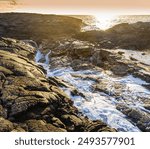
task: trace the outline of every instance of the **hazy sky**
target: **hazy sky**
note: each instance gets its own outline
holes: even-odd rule
[[[105,10],[108,11],[114,10],[115,11],[137,11],[142,12],[140,11],[146,12],[150,12],[150,0],[16,0],[19,4],[23,4],[18,7],[17,9],[21,11],[22,8],[22,10],[29,9],[38,10],[42,9],[49,10],[64,11],[64,12],[68,10],[70,12],[83,11],[88,12]],[[8,4],[7,6],[4,6],[4,0],[0,0],[0,9],[7,10],[8,8]],[[10,0],[5,0],[5,2],[8,1]],[[9,7],[10,10],[12,8],[10,7]]]

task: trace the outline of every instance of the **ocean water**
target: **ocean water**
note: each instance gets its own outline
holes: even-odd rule
[[[62,87],[62,90],[73,100],[74,104],[79,110],[81,112],[86,116],[93,120],[101,120],[106,123],[110,126],[117,129],[119,131],[128,132],[126,131],[135,132],[140,131],[137,126],[136,126],[122,113],[116,109],[117,104],[124,104],[129,106],[129,107],[138,109],[144,111],[142,112],[150,113],[150,111],[145,109],[143,105],[144,105],[143,101],[138,99],[146,98],[144,99],[150,99],[150,91],[143,87],[142,85],[148,83],[138,78],[136,78],[131,75],[130,75],[123,77],[112,77],[108,75],[104,72],[102,70],[102,72],[94,70],[85,70],[75,71],[70,67],[66,67],[51,69],[50,66],[50,61],[48,58],[49,53],[50,55],[50,51],[48,54],[44,55],[38,50],[35,56],[35,60],[37,64],[41,65],[47,72],[47,77],[55,77],[59,78],[78,90],[84,97],[80,95],[72,95],[71,90],[72,92],[72,89],[68,87]],[[93,77],[99,79],[105,80],[105,81],[109,82],[107,87],[109,90],[109,94],[99,91],[95,91],[91,88],[95,83],[96,82],[92,79]],[[115,84],[118,83],[121,85],[121,94],[119,99],[117,101],[116,99],[113,95],[115,92]],[[42,58],[45,57],[45,62],[43,63],[39,62],[41,58]],[[84,79],[84,77],[88,77],[88,79]]]
[[[140,21],[143,22],[150,22],[150,15],[116,15],[112,13],[97,12],[96,14],[86,15],[86,12],[85,15],[79,15],[73,14],[75,15],[68,15],[70,16],[78,18],[84,20],[82,21],[86,24],[88,24],[81,29],[85,30],[92,30],[99,29],[106,30],[111,27],[117,24],[124,23],[135,23]],[[29,9],[22,0],[16,0],[16,3],[15,3],[10,0],[0,0],[0,13],[9,12],[19,12],[32,13],[47,14],[51,14],[66,15],[70,13],[64,13],[64,14],[57,11],[53,12],[51,9],[45,8],[45,9],[43,8],[37,9],[33,7],[34,8],[29,7]],[[80,13],[78,12],[77,12],[78,14]]]
[[[102,14],[104,15],[98,14],[97,15],[89,16],[73,16],[81,19],[82,19],[85,24],[88,24],[82,28],[82,29],[86,31],[89,30],[96,30],[94,29],[98,30],[100,29],[102,30],[106,30],[118,24],[125,23],[130,23],[128,24],[139,22],[150,22],[150,15],[108,15]]]
[[[106,123],[110,126],[117,129],[118,131],[127,132],[136,132],[140,131],[138,127],[132,122],[120,111],[115,107],[119,104],[123,104],[131,108],[135,108],[144,113],[150,114],[150,111],[144,108],[144,102],[142,99],[150,100],[150,91],[142,86],[148,83],[138,78],[133,77],[135,76],[130,75],[123,77],[114,77],[110,76],[104,72],[93,70],[85,70],[75,71],[70,67],[66,67],[51,69],[50,59],[48,59],[50,52],[44,55],[38,50],[34,60],[38,63],[37,64],[42,65],[47,72],[47,77],[57,77],[64,81],[70,85],[76,88],[84,97],[79,95],[73,96],[71,93],[71,89],[67,87],[62,87],[62,90],[73,100],[74,104],[79,110],[81,112],[86,116],[93,120],[101,120]],[[87,25],[82,28],[84,30],[89,30],[98,29],[106,30],[111,27],[117,24],[124,23],[135,23],[140,21],[145,22],[150,22],[150,16],[116,16],[106,17],[98,15],[100,16],[71,16],[76,17],[82,19]],[[96,82],[89,78],[94,77],[104,80],[107,82],[109,82],[107,88],[110,94],[107,94],[101,91],[94,91],[93,86]],[[116,99],[113,95],[115,92],[115,84],[120,84],[120,94],[120,98]],[[134,54],[139,61],[143,61],[143,57],[139,57],[138,53],[133,53],[136,51],[131,51],[127,54]],[[39,60],[45,56],[45,62],[40,64]],[[144,63],[149,64],[148,57],[146,62],[146,58]],[[83,79],[85,77],[80,77],[80,75],[87,77],[87,75],[89,79]]]
[[[114,15],[113,13],[111,14],[112,13],[97,12],[97,14],[86,15],[86,12],[85,15],[68,15],[76,18],[82,19],[85,24],[88,24],[82,28],[83,31],[92,30],[97,30],[101,29],[102,30],[106,30],[111,27],[118,24],[123,23],[135,23],[140,21],[143,22],[150,22],[150,15]],[[19,1],[15,1],[17,2],[16,4],[12,3],[11,4],[11,0],[9,1],[5,0],[1,0],[0,3],[0,13],[9,12],[17,12],[22,13],[20,12],[31,13],[48,14],[54,14],[63,15],[63,13],[61,14],[58,12],[53,12],[49,9],[45,8],[45,9],[40,8],[42,9],[29,8],[24,4],[23,3],[19,3]],[[67,14],[64,13],[64,15],[67,15]]]
[[[150,100],[150,91],[142,86],[147,84],[146,82],[138,78],[136,78],[131,75],[121,78],[114,78],[102,72],[95,71],[91,70],[75,71],[70,67],[66,68],[66,67],[59,69],[50,69],[50,61],[49,56],[51,52],[50,50],[45,56],[38,50],[36,54],[35,59],[36,63],[42,66],[47,72],[47,77],[57,77],[65,81],[74,87],[86,97],[78,96],[72,96],[70,88],[62,88],[69,96],[74,102],[74,105],[85,115],[94,120],[99,119],[103,121],[112,127],[116,128],[119,131],[130,131],[135,132],[140,131],[137,126],[133,123],[122,113],[116,109],[116,105],[122,103],[120,104],[125,104],[132,108],[136,108],[143,111],[143,112],[150,113],[150,111],[145,109],[143,101],[138,99],[143,98]],[[135,23],[140,21],[143,22],[150,22],[150,15],[122,15],[118,16],[101,14],[90,16],[82,15],[74,15],[71,17],[81,18],[85,24],[81,29],[85,31],[90,30],[106,30],[111,27],[118,24],[123,23]],[[92,77],[96,77],[101,79],[105,79],[106,81],[110,82],[108,87],[110,92],[110,95],[102,92],[96,92],[92,90],[92,86],[96,83],[92,80],[86,80],[83,78],[73,76],[78,76],[80,75]],[[115,91],[114,84],[117,83],[121,84],[122,88],[121,98],[117,101],[111,94]],[[8,12],[11,12],[13,7],[15,13],[16,11],[13,5],[8,7]],[[45,62],[40,64],[40,59],[45,58]],[[0,12],[5,12],[6,9],[1,7]]]

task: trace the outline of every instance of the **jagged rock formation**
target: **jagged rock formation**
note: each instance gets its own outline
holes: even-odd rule
[[[38,62],[43,63],[46,61],[45,56],[50,52],[49,56],[50,60],[50,70],[72,67],[73,71],[94,70],[107,74],[108,77],[119,78],[131,75],[140,78],[147,82],[144,84],[139,84],[150,90],[150,64],[148,60],[150,44],[150,23],[144,23],[140,22],[132,24],[119,24],[105,31],[97,31],[79,32],[83,23],[80,19],[73,18],[65,16],[29,14],[22,14],[13,13],[9,14],[0,14],[0,124],[1,126],[0,131],[116,131],[99,120],[93,121],[82,115],[74,105],[72,100],[64,92],[60,87],[69,89],[72,96],[78,96],[86,98],[85,94],[80,91],[71,84],[58,77],[46,77],[46,71],[42,66],[38,66],[34,61],[34,57],[37,49],[44,55]],[[84,80],[91,80],[95,83],[91,85],[92,93],[101,92],[107,96],[113,97],[116,101],[119,100],[127,101],[127,104],[116,104],[116,109],[128,117],[131,123],[143,131],[149,131],[150,119],[149,112],[150,106],[149,97],[138,97],[138,99],[144,109],[140,109],[130,106],[130,102],[134,103],[135,98],[130,97],[130,89],[127,93],[129,94],[123,94],[126,88],[125,84],[112,80],[107,80],[98,76],[88,76],[84,74],[71,74],[72,77]],[[39,46],[34,43],[28,40],[33,40],[37,42]],[[15,39],[21,39],[21,41]],[[125,48],[124,50],[119,48]]]
[[[129,107],[124,105],[120,105],[120,103],[117,107],[117,109],[124,113],[124,114],[128,116],[129,120],[130,119],[137,124],[138,127],[143,131],[150,132],[150,126],[149,122],[150,124],[150,119],[149,115],[145,113],[138,110],[139,109]]]
[[[100,121],[92,121],[87,118],[78,115],[78,110],[73,106],[73,102],[69,98],[60,88],[53,84],[51,84],[51,79],[46,78],[42,67],[37,65],[34,61],[34,54],[36,49],[28,44],[17,40],[5,38],[0,38],[0,124],[1,126],[0,131],[116,131]]]

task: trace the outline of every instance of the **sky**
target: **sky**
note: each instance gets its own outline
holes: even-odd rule
[[[150,0],[15,0],[18,2],[18,6],[10,6],[8,3],[9,0],[0,0],[0,11],[34,11],[39,11],[44,12],[45,10],[45,13],[49,11],[56,13],[56,12],[61,13],[86,13],[88,14],[102,11],[111,12],[129,13],[140,14],[150,14]]]

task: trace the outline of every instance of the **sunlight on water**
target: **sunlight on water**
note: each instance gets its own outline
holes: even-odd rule
[[[85,19],[83,17],[83,22],[85,21],[85,23],[89,25],[85,26],[82,30],[84,31],[95,30],[106,30],[118,24],[124,23],[128,23],[130,24],[138,22],[150,22],[150,15],[118,15],[111,13],[113,14],[109,13],[99,13],[92,15],[95,17],[88,18],[88,21],[87,21],[85,16]]]
[[[96,27],[101,28],[99,29],[105,30],[111,27],[112,25],[113,27],[114,21],[117,17],[116,15],[109,14],[105,13],[107,14],[99,14],[95,15],[96,20],[95,24],[96,22],[95,26],[96,24]]]

